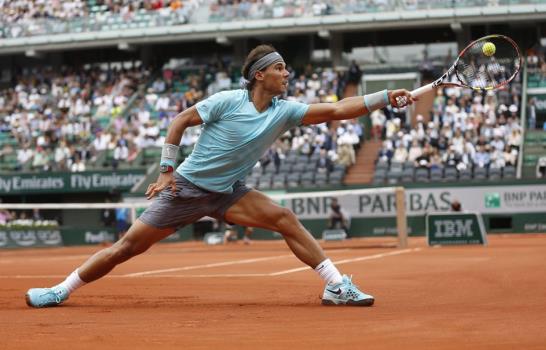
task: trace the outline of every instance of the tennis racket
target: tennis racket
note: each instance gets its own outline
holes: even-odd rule
[[[412,97],[416,98],[440,86],[450,86],[455,87],[470,88],[477,91],[487,91],[501,88],[511,82],[517,75],[523,65],[523,61],[521,53],[516,43],[509,37],[502,35],[489,35],[476,40],[471,43],[461,51],[453,64],[440,78],[429,84],[416,89],[411,92]],[[397,98],[398,107],[404,107],[407,103],[407,98],[403,96]]]

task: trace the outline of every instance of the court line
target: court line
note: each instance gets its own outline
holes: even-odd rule
[[[332,262],[337,266],[348,263],[382,258],[384,257],[398,255],[408,253],[421,250],[421,248],[413,248],[407,249],[387,253],[383,253],[367,256],[355,258],[341,260]],[[269,276],[278,276],[296,272],[304,271],[309,269],[309,267],[301,267],[299,268],[291,269],[277,272],[269,274]]]
[[[227,277],[267,277],[271,275],[267,273],[263,273],[249,274],[242,273],[240,274],[213,274],[203,275],[205,274],[197,275],[147,275],[141,276],[129,277],[122,275],[107,275],[102,278],[112,279],[119,278],[204,278]],[[64,279],[68,275],[15,275],[11,276],[5,275],[0,275],[0,279]]]
[[[233,273],[227,273],[225,274],[210,274],[188,275],[184,274],[178,275],[180,274],[172,275],[156,275],[138,276],[141,278],[215,278],[238,277],[270,277],[270,273],[239,273],[241,274]],[[114,277],[118,277],[127,278],[122,276],[111,276]]]
[[[200,265],[189,266],[174,268],[155,270],[146,271],[128,274],[122,275],[122,277],[138,277],[147,275],[167,273],[168,272],[172,272],[192,270],[196,269],[226,266],[244,264],[279,259],[289,257],[294,257],[294,254],[285,254],[287,255],[282,255],[266,257],[259,258],[230,261]],[[335,249],[329,252],[343,252],[349,249],[343,248],[341,249]]]
[[[19,257],[16,259],[11,258],[5,259],[0,258],[0,264],[18,264],[30,262],[60,261],[69,260],[87,259],[93,255],[91,254],[83,254],[81,255],[58,256],[56,257],[34,257],[30,258],[24,257]],[[188,250],[176,251],[176,253],[200,252],[204,250],[200,250],[194,249],[196,250]],[[329,252],[342,252],[350,249],[335,249],[333,250],[329,250]],[[153,255],[152,253],[148,255]]]
[[[285,255],[273,256],[269,257],[249,259],[238,260],[215,263],[200,265],[187,266],[183,267],[165,269],[155,270],[146,271],[121,275],[121,277],[137,277],[155,274],[159,274],[169,272],[184,271],[197,269],[217,267],[244,264],[279,259],[289,257],[293,257],[293,254],[287,254]]]
[[[161,275],[156,275],[158,273],[193,270],[196,269],[252,263],[252,262],[272,260],[287,257],[293,257],[292,253],[287,255],[275,256],[262,258],[238,260],[212,264],[188,266],[179,268],[149,271],[122,275],[108,275],[104,278],[164,278],[213,278],[217,277],[221,278],[230,277],[272,277],[309,270],[309,266],[269,273],[256,273],[250,274],[246,273],[236,274],[232,273],[220,274],[211,274],[189,275],[183,274],[169,275],[165,274]],[[422,248],[411,248],[398,251],[391,252],[334,261],[336,266],[354,262],[378,259],[386,257],[420,251]],[[28,279],[51,278],[65,278],[67,275],[18,275],[12,276],[0,275],[0,279]]]
[[[85,255],[60,256],[56,257],[36,257],[32,258],[20,257],[16,259],[1,259],[0,257],[0,264],[6,264],[15,263],[19,264],[29,262],[34,262],[55,261],[72,260],[89,258],[92,254],[87,254]]]

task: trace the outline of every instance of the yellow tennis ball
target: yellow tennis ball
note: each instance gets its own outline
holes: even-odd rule
[[[484,55],[489,57],[495,54],[496,50],[496,46],[491,42],[486,42],[482,47],[482,51]]]

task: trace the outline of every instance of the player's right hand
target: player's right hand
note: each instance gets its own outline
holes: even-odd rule
[[[388,92],[388,96],[390,104],[398,108],[402,108],[407,106],[413,104],[414,101],[418,101],[418,98],[412,96],[411,92],[405,89],[396,89],[398,90],[393,90]]]
[[[146,190],[145,194],[148,200],[152,198],[157,194],[164,190],[165,188],[170,187],[173,193],[176,193],[177,190],[173,171],[166,173],[161,173],[158,178],[156,182],[151,183]]]

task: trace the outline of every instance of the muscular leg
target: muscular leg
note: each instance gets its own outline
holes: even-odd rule
[[[173,228],[163,229],[159,229],[146,224],[139,220],[136,220],[123,237],[113,245],[98,252],[89,258],[82,266],[78,268],[78,273],[82,281],[89,283],[102,277],[111,271],[117,265],[135,256],[144,252],[152,245],[174,232]]]
[[[273,231],[278,232],[282,235],[290,248],[301,261],[313,268],[326,259],[323,250],[315,239],[305,228],[291,211],[278,205],[265,195],[257,191],[253,190],[245,195],[227,210],[225,214],[225,219],[229,222],[245,226],[257,227]]]

